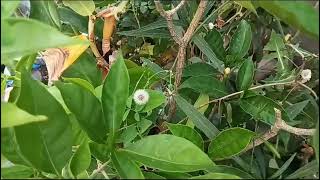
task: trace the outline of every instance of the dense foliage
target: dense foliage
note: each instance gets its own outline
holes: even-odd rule
[[[104,0],[73,1],[69,0],[33,0],[27,1],[1,1],[1,63],[3,67],[1,77],[1,178],[51,178],[184,179],[188,178],[221,179],[238,179],[319,178],[319,152],[319,54],[300,45],[301,34],[312,41],[319,40],[319,22],[318,2],[288,1],[207,1],[203,0],[185,1],[132,0],[128,1]]]

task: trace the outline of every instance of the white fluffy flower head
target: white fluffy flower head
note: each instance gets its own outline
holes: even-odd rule
[[[136,90],[134,94],[133,98],[136,104],[141,105],[143,105],[147,103],[149,99],[149,95],[147,91],[143,89],[138,89],[140,90]]]
[[[210,30],[212,30],[214,27],[214,25],[211,21],[208,25]]]
[[[312,73],[310,69],[306,69],[302,71],[300,75],[301,75],[302,79],[302,81],[300,82],[304,83],[310,80],[312,75]]]

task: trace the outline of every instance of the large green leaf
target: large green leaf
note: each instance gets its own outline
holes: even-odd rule
[[[222,73],[224,69],[223,67],[223,63],[221,59],[220,60],[211,48],[210,45],[206,42],[204,38],[200,37],[199,35],[195,35],[194,37],[193,35],[192,41],[200,50],[202,52],[206,55],[209,60],[209,64],[210,64],[214,67],[220,72]]]
[[[180,124],[176,124],[166,123],[166,124],[173,135],[184,138],[190,141],[196,145],[201,149],[203,150],[204,146],[203,140],[201,136],[197,131],[190,127],[185,125]]]
[[[185,77],[204,76],[214,76],[220,74],[214,67],[209,64],[205,63],[193,63],[195,64],[191,64],[185,67],[183,71],[183,75],[181,76]]]
[[[210,172],[211,173],[225,173],[235,175],[241,178],[246,179],[254,179],[253,177],[246,172],[243,171],[234,167],[223,165],[215,165],[217,166],[212,166],[207,168],[206,171]]]
[[[103,162],[106,162],[107,161],[109,157],[110,151],[107,146],[106,144],[99,144],[94,142],[90,142],[89,144],[91,153],[93,157],[94,157],[99,160]]]
[[[74,177],[76,177],[81,173],[87,169],[90,165],[91,159],[91,155],[89,145],[87,141],[84,141],[78,148],[72,157],[69,165],[70,167],[71,172]]]
[[[213,29],[209,31],[209,32],[205,37],[206,42],[208,43],[212,50],[214,52],[218,59],[224,61],[226,54],[226,52],[223,46],[224,43],[221,34],[215,29]]]
[[[211,142],[208,148],[208,153],[210,157],[214,160],[219,160],[226,159],[238,154],[244,150],[250,142],[252,138],[254,135],[254,133],[246,129],[240,128],[230,128],[220,132]]]
[[[174,97],[177,104],[187,116],[191,119],[195,126],[201,130],[209,139],[211,139],[217,135],[219,131],[207,118],[194,108],[194,106],[192,105],[179,95],[178,95]]]
[[[93,0],[85,0],[79,1],[67,0],[63,0],[63,4],[66,6],[70,7],[73,10],[79,14],[83,16],[87,16],[91,15],[94,11],[95,9],[95,5]]]
[[[11,58],[19,57],[40,51],[48,48],[59,47],[84,43],[88,43],[88,42],[75,39],[67,36],[63,34],[51,26],[47,25],[35,20],[23,18],[7,18],[2,21],[4,25],[1,29],[1,34],[4,35],[3,32],[7,32],[5,37],[1,39],[1,59],[6,58]],[[28,42],[28,45],[22,42]]]
[[[319,38],[319,12],[317,12],[317,10],[312,7],[310,3],[299,1],[294,1],[290,2],[286,1],[259,1],[258,4],[267,11],[272,14],[276,16],[286,23],[306,33],[315,38]],[[314,22],[312,23],[309,22]]]
[[[118,52],[116,59],[116,62],[112,65],[107,77],[105,79],[102,91],[102,95],[101,99],[105,122],[106,126],[109,131],[109,143],[113,144],[115,137],[116,132],[120,127],[125,110],[127,100],[129,96],[129,78],[128,71],[124,62],[121,52]]]
[[[89,91],[93,94],[95,94],[96,93],[94,87],[87,81],[83,79],[79,78],[63,78],[64,81],[73,83],[78,85],[83,88],[87,89]]]
[[[14,127],[15,139],[24,158],[27,159],[32,165],[32,166],[42,171],[51,173],[60,174],[62,169],[68,161],[71,156],[72,137],[71,130],[71,125],[67,115],[60,103],[52,96],[40,82],[33,80],[29,73],[23,71],[21,75],[21,90],[19,98],[17,102],[17,106],[31,114],[38,115],[44,115],[48,117],[48,121],[32,123]]]
[[[257,96],[253,96],[240,99],[240,106],[243,110],[249,114],[255,119],[260,120],[270,125],[274,125],[275,121],[275,115],[274,108],[276,108],[282,111],[282,117],[284,120],[288,120],[288,117],[286,113],[283,108],[271,99],[264,96],[258,95]]]
[[[247,53],[250,47],[252,38],[252,34],[250,24],[249,24],[244,20],[242,20],[239,25],[237,29],[230,42],[229,48],[228,51],[229,54],[235,55],[240,58],[244,57]]]
[[[236,81],[237,83],[237,87],[239,91],[242,90],[246,90],[251,87],[253,81],[254,73],[254,66],[253,62],[249,57],[241,66],[238,72]]]
[[[126,153],[120,152],[114,151],[116,152],[112,152],[111,157],[113,164],[115,167],[118,173],[122,179],[144,179],[142,172],[137,164],[128,157]]]
[[[235,175],[223,173],[209,173],[204,175],[198,176],[196,176],[189,179],[241,179],[241,178]]]
[[[47,117],[42,115],[33,115],[19,108],[14,104],[10,103],[1,102],[1,128],[6,128],[10,127],[17,126],[29,123],[43,121],[47,120]]]
[[[147,91],[149,95],[149,101],[147,102],[142,110],[142,112],[146,112],[150,111],[155,108],[159,106],[165,102],[166,100],[166,98],[162,92],[155,90],[147,90]]]
[[[205,169],[206,167],[214,165],[208,156],[195,145],[189,141],[183,138],[171,135],[163,134],[157,135],[148,136],[130,145],[126,148],[121,150],[129,155],[132,159],[137,161],[149,167],[156,168],[160,170],[174,172],[187,172]]]
[[[213,77],[207,76],[194,76],[196,77],[191,77],[184,81],[180,86],[181,89],[185,88],[189,88],[194,90],[194,91],[202,94],[206,94],[210,96],[211,97],[217,98],[222,97],[228,95],[228,93],[227,89],[224,84],[224,83]]]
[[[6,179],[24,179],[31,178],[34,173],[34,170],[32,168],[24,166],[19,165],[15,165],[11,167],[1,168],[1,178]]]
[[[59,89],[64,100],[68,108],[75,116],[80,126],[88,135],[92,140],[100,143],[104,143],[106,139],[107,130],[103,116],[101,105],[100,101],[96,97],[92,92],[82,87],[77,84],[72,83],[68,83],[56,82],[55,84]]]
[[[94,58],[93,56],[88,54],[89,53],[83,53],[74,64],[72,64],[69,68],[64,71],[62,75],[63,77],[74,78],[78,78],[86,80],[95,87],[101,85],[102,81],[102,74],[100,70],[96,67],[96,63]]]
[[[35,19],[52,26],[57,28],[60,29],[61,27],[60,19],[57,10],[57,6],[55,2],[53,1],[42,0],[38,0],[36,1],[30,1],[31,7],[30,18]]]

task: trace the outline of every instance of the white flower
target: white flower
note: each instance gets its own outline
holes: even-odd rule
[[[212,30],[214,27],[214,25],[211,21],[208,25],[210,30]]]
[[[116,45],[119,46],[121,45],[122,41],[120,40],[118,41],[117,41]]]
[[[136,90],[134,94],[133,98],[136,104],[141,105],[143,105],[147,103],[149,99],[149,95],[147,91],[143,89],[138,89],[140,90]]]
[[[228,67],[224,69],[224,74],[226,75],[230,74],[231,69]]]
[[[301,82],[304,83],[310,80],[311,78],[312,73],[310,69],[306,69],[302,71],[301,74],[300,74],[302,78]]]

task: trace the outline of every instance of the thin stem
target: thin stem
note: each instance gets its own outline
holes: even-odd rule
[[[98,168],[92,172],[92,173],[88,178],[88,179],[92,179],[99,173],[104,170],[104,168],[111,162],[110,158],[108,161],[103,164]]]

